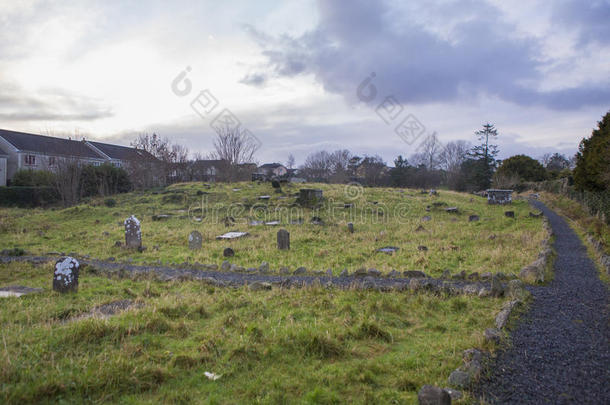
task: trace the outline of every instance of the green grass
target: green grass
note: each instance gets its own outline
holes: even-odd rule
[[[513,275],[536,258],[544,234],[540,220],[526,217],[531,207],[524,201],[516,201],[509,207],[487,205],[485,198],[441,190],[439,196],[429,196],[416,191],[379,188],[347,189],[341,185],[305,185],[323,189],[326,200],[320,210],[302,209],[293,205],[299,185],[283,185],[284,194],[275,193],[270,184],[242,183],[213,185],[207,189],[202,183],[175,184],[157,192],[132,193],[115,196],[116,206],[108,206],[102,197],[67,209],[0,209],[0,246],[23,248],[31,253],[40,254],[53,251],[80,254],[102,259],[113,257],[120,261],[131,259],[137,263],[173,263],[192,262],[220,264],[224,259],[221,254],[226,246],[234,247],[236,254],[232,262],[245,267],[257,267],[266,260],[274,271],[285,265],[293,270],[301,265],[313,270],[332,269],[336,275],[345,267],[351,271],[362,266],[373,267],[385,272],[392,270],[422,270],[437,277],[444,270],[475,272],[501,272]],[[143,254],[115,247],[115,241],[124,241],[123,220],[133,213],[142,221],[143,244],[148,248]],[[248,225],[251,219],[279,220],[291,234],[291,251],[276,250],[276,234],[278,227]],[[187,248],[187,236],[192,229],[203,233],[203,250],[193,252]],[[230,230],[248,231],[252,236],[238,240],[220,241],[214,237]],[[393,255],[375,253],[375,249],[389,245],[401,248]],[[442,204],[460,207],[459,215],[446,213]],[[320,216],[328,225],[320,226],[308,223],[312,216]],[[152,215],[170,213],[173,218],[163,221],[152,221]],[[226,228],[222,220],[226,216],[233,216],[238,222]],[[514,210],[517,218],[513,220],[504,216],[504,210]],[[201,205],[206,207],[203,222],[194,222],[193,217],[202,216]],[[354,222],[356,231],[353,235],[347,231],[347,222]],[[470,214],[480,215],[481,221],[467,222]],[[289,220],[304,219],[304,225],[291,225]],[[271,195],[270,201],[259,200],[258,195]],[[428,246],[428,252],[417,251],[418,245]],[[344,203],[355,203],[354,209],[344,209]],[[426,214],[433,219],[427,223],[420,220]],[[425,211],[426,205],[433,205],[430,212]],[[419,225],[425,227],[424,231],[416,232]]]
[[[43,293],[17,298],[2,298],[0,309],[0,403],[87,402],[126,403],[195,403],[212,404],[245,403],[317,403],[415,403],[418,389],[425,384],[445,386],[448,375],[461,364],[461,354],[464,349],[483,345],[483,332],[493,321],[502,304],[500,299],[469,297],[447,297],[407,292],[381,292],[312,288],[252,292],[246,289],[217,288],[195,281],[164,283],[101,278],[84,270],[81,275],[79,293],[62,295],[50,291],[52,265],[0,264],[0,285],[23,285],[46,288]],[[141,308],[126,311],[107,320],[93,319],[69,321],[96,306],[121,299],[132,299],[142,304]],[[212,382],[203,375],[206,370],[223,376]]]

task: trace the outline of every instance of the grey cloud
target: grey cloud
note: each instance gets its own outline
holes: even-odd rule
[[[23,89],[15,85],[0,83],[1,94],[0,99],[0,120],[9,122],[20,121],[90,121],[110,117],[114,114],[109,107],[102,105],[96,100],[68,93],[59,89],[46,89],[33,95],[29,94]]]
[[[562,0],[555,3],[552,12],[552,22],[560,27],[571,28],[578,30],[579,42],[582,45],[592,42],[610,44],[610,1],[606,0],[587,1],[575,0]]]
[[[241,83],[254,86],[262,86],[266,83],[267,79],[267,75],[265,74],[259,73],[255,73],[253,74],[249,74],[244,77],[240,80],[240,84]]]
[[[374,84],[382,95],[393,95],[402,102],[415,103],[444,102],[472,98],[482,94],[492,95],[519,105],[540,105],[559,110],[606,103],[610,102],[610,84],[606,82],[588,86],[550,91],[540,91],[522,83],[539,82],[542,78],[541,68],[545,66],[539,57],[541,44],[537,38],[518,38],[513,35],[515,28],[506,22],[499,11],[483,1],[472,0],[460,5],[458,13],[456,3],[443,4],[431,3],[432,11],[452,27],[450,38],[443,38],[417,21],[417,15],[398,14],[385,3],[358,0],[351,2],[349,8],[338,2],[319,2],[320,22],[314,30],[299,37],[282,36],[271,37],[250,27],[248,32],[262,48],[268,63],[264,72],[272,76],[291,76],[311,72],[327,91],[344,95],[349,101],[357,101],[356,88],[371,71],[376,73]]]

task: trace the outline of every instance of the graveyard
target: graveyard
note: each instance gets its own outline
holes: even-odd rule
[[[275,273],[284,267],[293,271],[301,266],[311,271],[331,271],[336,276],[345,268],[351,273],[359,268],[375,268],[386,274],[392,270],[420,270],[431,276],[439,277],[447,269],[453,272],[518,274],[521,268],[534,260],[540,251],[540,244],[545,237],[540,219],[528,216],[532,209],[525,200],[517,201],[508,206],[490,205],[484,197],[441,190],[435,195],[417,190],[382,188],[352,188],[341,185],[315,184],[307,187],[323,190],[324,199],[315,208],[297,203],[300,186],[291,184],[284,185],[278,193],[267,183],[245,183],[206,185],[199,183],[176,184],[157,191],[117,195],[110,199],[99,198],[67,209],[0,209],[0,246],[23,249],[31,254],[63,253],[119,262],[177,265],[190,262],[221,267],[223,260],[244,268],[257,268],[265,261]],[[141,223],[142,251],[125,248],[124,221],[132,215]],[[290,232],[290,250],[277,250],[277,233],[281,228]],[[201,249],[189,249],[189,236],[192,231],[201,233]],[[232,231],[249,233],[243,237],[232,239],[217,238]],[[225,248],[232,248],[234,256],[224,257]]]
[[[488,204],[485,197],[442,190],[367,188],[322,184],[306,184],[316,191],[314,200],[303,201],[300,185],[243,182],[230,184],[183,183],[162,189],[91,199],[71,208],[33,209],[4,208],[0,210],[0,245],[5,247],[0,274],[0,286],[28,286],[23,295],[1,298],[2,344],[0,359],[0,398],[3,402],[82,401],[126,403],[415,403],[421,387],[427,384],[449,387],[448,379],[464,364],[463,352],[474,347],[493,353],[507,334],[507,317],[499,328],[497,317],[518,294],[521,310],[527,306],[527,293],[510,289],[522,268],[537,259],[548,233],[528,202],[514,197],[509,205]],[[117,266],[179,268],[244,277],[243,285],[227,284],[207,276],[162,278],[155,274],[130,275],[128,271],[106,272],[96,268],[95,261]],[[66,255],[80,262],[77,285],[70,293],[54,287],[75,264]],[[449,283],[475,282],[476,290],[468,292],[453,290]],[[466,389],[454,396],[454,403],[468,403],[472,399]],[[270,282],[249,282],[254,275],[269,277]],[[299,280],[287,285],[273,277]],[[341,287],[331,284],[329,280],[347,280]],[[440,280],[435,285],[412,280]],[[490,327],[498,336],[488,337]]]

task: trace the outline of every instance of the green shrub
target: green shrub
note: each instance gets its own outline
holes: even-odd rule
[[[16,172],[11,182],[11,186],[39,187],[52,187],[55,182],[55,174],[51,172],[47,171],[37,170],[23,169]]]
[[[117,203],[115,199],[111,198],[108,198],[104,200],[104,205],[107,207],[112,207],[116,206]]]
[[[0,206],[11,207],[15,206],[22,208],[26,208],[43,206],[47,206],[56,203],[60,200],[60,196],[56,189],[52,187],[22,187],[12,186],[10,187],[0,187]]]
[[[98,166],[89,165],[84,167],[81,174],[81,194],[83,197],[100,195],[103,196],[127,192],[131,191],[131,183],[125,170],[114,166],[108,163]]]

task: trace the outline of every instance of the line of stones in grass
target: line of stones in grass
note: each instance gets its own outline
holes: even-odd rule
[[[364,289],[373,289],[383,291],[401,291],[408,290],[453,295],[463,294],[484,297],[502,297],[508,286],[506,277],[494,275],[487,281],[479,281],[464,280],[463,273],[452,279],[427,277],[423,272],[407,271],[402,274],[396,272],[385,277],[376,269],[359,269],[351,274],[343,272],[338,278],[325,273],[318,274],[309,272],[304,268],[299,268],[297,274],[271,274],[267,263],[263,263],[256,272],[238,272],[242,269],[234,266],[234,271],[218,271],[217,265],[190,265],[179,267],[138,265],[85,258],[79,258],[81,269],[86,268],[89,274],[97,274],[109,277],[127,278],[135,280],[184,281],[202,281],[213,286],[224,287],[241,287],[245,285],[252,289],[270,289],[274,286],[283,288],[300,287],[316,284],[330,287]],[[64,262],[70,258],[61,257],[58,261],[56,256],[0,256],[0,263],[7,263],[17,261],[33,263],[37,265],[45,265],[50,261]]]
[[[462,398],[462,392],[459,390],[469,389],[472,385],[478,381],[484,370],[490,366],[491,355],[489,352],[476,348],[471,348],[464,351],[462,356],[463,364],[451,373],[447,381],[449,387],[442,388],[431,385],[423,385],[418,394],[418,402],[422,405],[443,404],[450,405],[453,400],[458,400]],[[500,343],[506,335],[505,329],[515,310],[521,307],[529,294],[523,287],[523,283],[519,280],[511,280],[508,284],[506,295],[512,299],[506,302],[496,316],[495,321],[496,328],[488,328],[485,332],[485,340],[495,345]]]
[[[522,269],[519,275],[520,280],[509,280],[505,294],[509,299],[495,317],[495,328],[487,328],[484,333],[485,340],[492,345],[498,345],[503,343],[507,334],[505,329],[516,310],[521,308],[530,295],[525,289],[521,280],[532,283],[543,282],[546,268],[553,253],[550,242],[554,232],[545,216],[543,224],[547,236],[542,243],[542,250],[535,261]],[[450,405],[453,400],[459,400],[462,396],[460,389],[469,389],[480,377],[482,372],[490,366],[491,353],[477,348],[471,348],[463,352],[463,364],[451,373],[448,379],[449,387],[443,388],[431,385],[424,385],[418,393],[418,401],[420,405],[444,404]],[[533,217],[540,217],[542,213],[537,214],[529,213]]]
[[[542,250],[539,254],[537,259],[530,264],[522,268],[519,274],[519,278],[525,282],[533,284],[539,282],[544,282],[545,278],[545,271],[552,256],[551,239],[553,235],[553,231],[551,228],[547,218],[543,218],[543,226],[548,236],[542,241],[541,246]]]

